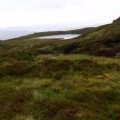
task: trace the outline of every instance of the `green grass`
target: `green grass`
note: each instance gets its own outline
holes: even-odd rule
[[[1,73],[0,82],[0,119],[3,120],[97,120],[116,120],[120,118],[120,59],[116,58],[97,57],[86,55],[81,54],[61,55],[63,54],[54,55],[48,54],[50,55],[41,55],[33,58],[35,59],[29,61],[23,60],[10,61],[10,59],[2,62],[0,69]]]

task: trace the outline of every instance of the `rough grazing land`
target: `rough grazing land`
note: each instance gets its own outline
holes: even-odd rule
[[[119,120],[120,118],[120,59],[116,58],[97,57],[86,55],[53,55],[42,55],[38,56],[31,61],[19,60],[3,61],[0,66],[0,119],[3,120]]]
[[[0,120],[120,120],[120,17],[111,24],[106,25],[94,28],[90,28],[79,30],[71,31],[67,31],[67,33],[82,33],[82,36],[75,39],[67,40],[53,39],[55,40],[43,40],[38,38],[39,36],[43,36],[47,34],[51,35],[60,33],[61,31],[57,32],[37,33],[30,35],[10,40],[4,41],[0,41]]]

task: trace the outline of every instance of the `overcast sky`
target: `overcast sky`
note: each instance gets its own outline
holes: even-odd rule
[[[0,0],[0,28],[13,27],[21,26],[40,25],[49,25],[68,24],[66,25],[74,24],[84,26],[99,25],[107,23],[112,22],[113,19],[115,19],[120,16],[120,0]]]

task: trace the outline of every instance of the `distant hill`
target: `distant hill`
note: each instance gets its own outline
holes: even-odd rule
[[[70,30],[74,29],[72,30],[76,29],[83,28],[83,26],[76,24],[71,23],[69,24],[70,23],[64,24],[65,23],[61,24],[57,24],[51,25],[52,24],[40,25],[36,25],[22,26],[14,27],[4,28],[0,28],[0,40],[5,40],[10,39],[17,38],[21,36],[25,36],[29,34],[37,33],[41,32],[45,32],[48,33],[45,31],[66,31]]]
[[[6,40],[11,38],[15,38],[21,36],[27,35],[32,33],[34,32],[22,30],[2,30],[1,28],[0,33],[0,40]]]
[[[73,30],[61,31],[52,31],[42,32],[38,32],[31,34],[30,34],[23,36],[11,39],[8,40],[16,40],[21,39],[19,40],[24,39],[28,39],[37,37],[46,36],[56,35],[65,34],[82,34],[89,31],[91,29],[93,29],[93,27],[87,27],[89,28],[85,28]]]

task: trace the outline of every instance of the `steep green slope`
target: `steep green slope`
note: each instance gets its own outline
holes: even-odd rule
[[[120,18],[119,18],[116,20],[112,22],[114,23],[106,25],[95,28],[89,32],[82,35],[79,39],[80,40],[82,40],[78,43],[79,45],[79,46],[76,50],[76,52],[83,52],[96,55],[109,56],[119,56],[120,54]]]

